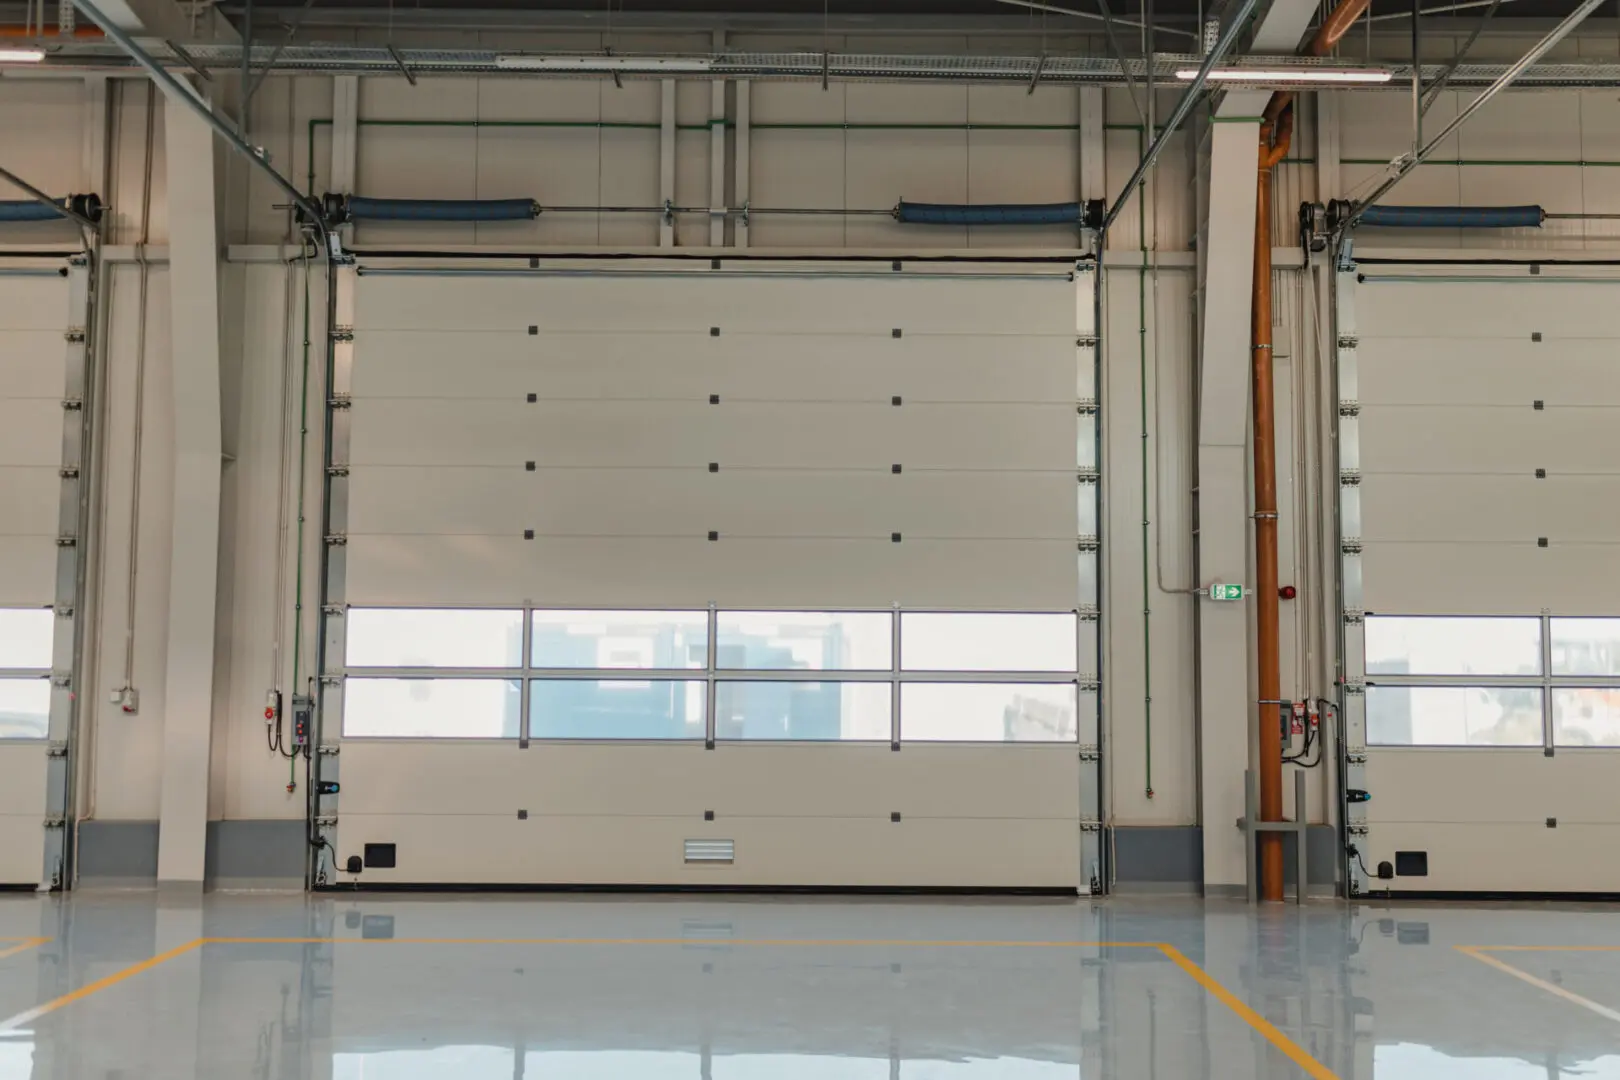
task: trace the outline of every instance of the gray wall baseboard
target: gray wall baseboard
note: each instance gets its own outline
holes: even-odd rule
[[[208,822],[205,873],[209,888],[238,889],[303,889],[305,861],[304,823],[300,820],[227,820]],[[80,824],[78,856],[79,886],[86,888],[156,887],[157,880],[158,823],[154,821],[91,821]]]
[[[1113,829],[1115,890],[1124,893],[1203,893],[1202,828],[1198,826],[1123,826]],[[1341,868],[1336,829],[1326,825],[1310,827],[1307,843],[1310,895],[1333,893]],[[1295,873],[1295,848],[1290,839],[1285,842],[1285,881],[1292,883]]]

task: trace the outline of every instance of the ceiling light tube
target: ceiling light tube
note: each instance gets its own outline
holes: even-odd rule
[[[0,63],[38,63],[44,59],[45,53],[42,49],[20,48],[0,48]]]
[[[1324,84],[1344,84],[1348,83],[1379,84],[1391,81],[1393,73],[1387,69],[1306,67],[1290,68],[1269,68],[1228,67],[1212,69],[1206,78],[1211,81],[1255,83]],[[1197,69],[1177,69],[1175,76],[1179,81],[1190,81],[1197,77]]]
[[[714,61],[704,58],[614,56],[516,55],[497,55],[494,62],[497,68],[510,70],[597,71],[643,71],[649,73],[697,73],[710,71]]]

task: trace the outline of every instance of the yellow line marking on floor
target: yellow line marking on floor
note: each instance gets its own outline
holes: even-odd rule
[[[1313,1058],[1274,1025],[1237,997],[1172,945],[1158,944],[1160,951],[1212,995],[1224,1004],[1315,1080],[1339,1080],[1336,1075]]]
[[[1604,1006],[1555,984],[1541,979],[1492,956],[1487,955],[1483,947],[1458,945],[1453,947],[1458,951],[1546,992],[1620,1024],[1620,1011]]]
[[[1460,948],[1483,952],[1540,952],[1555,951],[1620,952],[1620,945],[1479,945],[1475,946],[1456,946]]]
[[[53,940],[48,937],[34,937],[32,938],[10,938],[0,939],[0,941],[18,941],[22,943],[8,948],[0,948],[0,960],[2,960],[45,944]]]
[[[30,1024],[41,1017],[117,984],[127,979],[158,966],[203,944],[204,939],[196,939],[187,943],[127,967],[45,1003],[0,1021],[0,1033],[12,1031]]]

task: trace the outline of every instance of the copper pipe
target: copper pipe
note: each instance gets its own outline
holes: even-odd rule
[[[1285,156],[1291,142],[1292,109],[1284,111],[1274,147],[1271,124],[1263,123],[1260,130],[1254,246],[1254,276],[1251,317],[1251,373],[1252,377],[1256,626],[1260,819],[1267,822],[1282,821],[1282,741],[1280,725],[1280,622],[1278,580],[1278,537],[1275,411],[1272,327],[1271,176],[1273,167]],[[1260,833],[1260,897],[1268,902],[1283,900],[1283,847],[1280,833]]]
[[[77,26],[70,35],[57,32],[41,32],[40,28],[17,25],[0,25],[0,39],[29,39],[44,45],[63,39],[101,39],[104,35],[99,28],[92,26]]]
[[[1368,8],[1370,0],[1342,0],[1329,14],[1302,53],[1311,56],[1324,56],[1331,52],[1349,30]],[[1264,113],[1265,120],[1276,127],[1282,114],[1293,102],[1295,95],[1293,91],[1277,91],[1270,100]]]

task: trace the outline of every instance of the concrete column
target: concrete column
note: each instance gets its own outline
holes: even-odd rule
[[[165,116],[170,244],[174,493],[163,728],[163,768],[159,812],[158,885],[202,888],[208,803],[220,523],[222,433],[218,277],[219,242],[216,215],[216,158],[213,131],[182,104],[171,100]]]
[[[1218,119],[1211,125],[1208,173],[1208,216],[1204,245],[1199,376],[1197,519],[1199,523],[1197,577],[1200,587],[1213,582],[1249,582],[1250,512],[1248,452],[1250,315],[1253,272],[1254,209],[1257,186],[1258,118]],[[1249,768],[1253,705],[1247,603],[1218,603],[1198,599],[1201,814],[1205,887],[1243,886],[1246,865],[1240,833],[1234,824],[1244,811],[1243,773]]]

